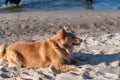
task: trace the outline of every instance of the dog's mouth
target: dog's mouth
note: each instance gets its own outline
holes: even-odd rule
[[[80,45],[80,43],[72,43],[72,45]]]
[[[76,46],[81,44],[82,40],[78,40],[78,41],[72,43],[73,46]]]

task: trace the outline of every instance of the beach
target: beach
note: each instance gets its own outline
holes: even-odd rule
[[[76,33],[76,35],[83,39],[83,41],[81,45],[75,47],[74,50],[73,55],[72,53],[71,58],[78,62],[78,64],[73,64],[77,66],[85,68],[85,71],[81,72],[81,73],[73,71],[65,72],[67,73],[58,73],[51,69],[50,67],[46,68],[33,69],[21,68],[11,68],[7,67],[8,63],[5,61],[0,60],[0,80],[6,79],[11,80],[63,80],[84,80],[88,79],[93,80],[119,80],[120,78],[120,14],[120,10],[64,10],[60,11],[53,11],[33,12],[9,13],[1,14],[0,15],[0,46],[4,43],[8,43],[8,45],[9,45],[16,41],[25,39],[36,40],[40,40],[51,37],[57,33],[59,29],[65,26],[69,27],[72,30]]]

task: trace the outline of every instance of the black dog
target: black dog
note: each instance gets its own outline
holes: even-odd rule
[[[10,3],[11,4],[16,4],[16,6],[19,6],[19,4],[21,0],[5,0],[5,4],[7,5],[9,1]]]
[[[86,0],[87,3],[92,3],[94,1],[92,0]]]

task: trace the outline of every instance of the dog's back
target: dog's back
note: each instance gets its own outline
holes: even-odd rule
[[[9,0],[10,2],[15,4],[19,4],[21,0]]]

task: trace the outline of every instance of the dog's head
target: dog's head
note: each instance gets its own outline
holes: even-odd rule
[[[83,40],[78,37],[76,37],[75,33],[73,31],[69,31],[67,27],[65,27],[61,29],[57,34],[57,38],[60,45],[64,47],[66,46],[67,47],[72,47],[77,45],[81,45],[80,44],[82,41]]]

